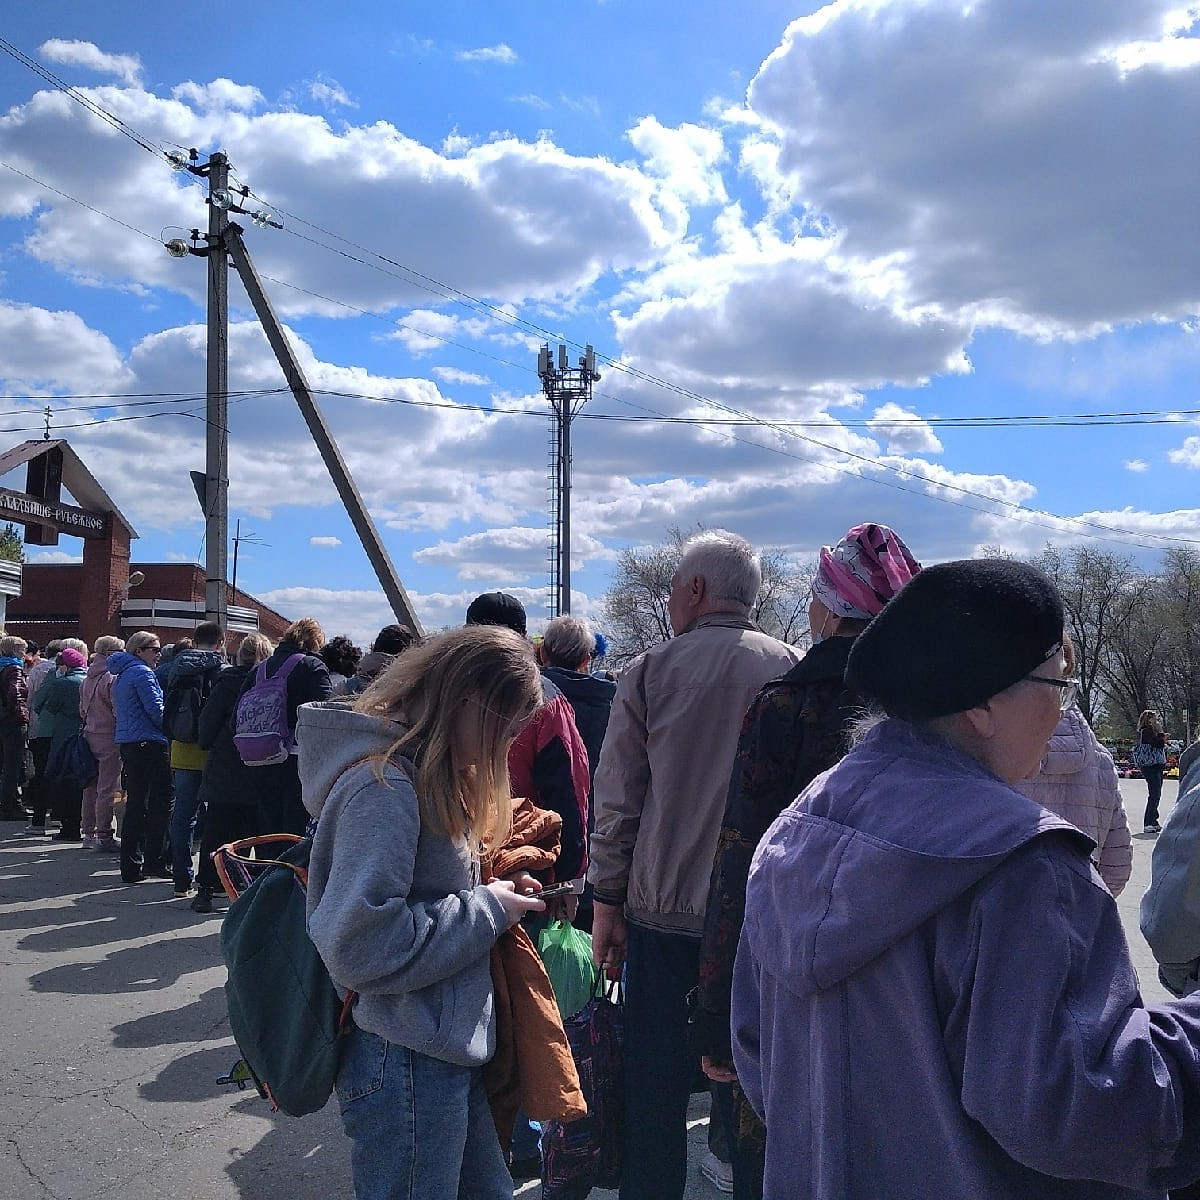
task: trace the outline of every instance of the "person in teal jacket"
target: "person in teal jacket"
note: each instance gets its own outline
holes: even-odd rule
[[[50,756],[52,761],[58,748],[69,738],[79,733],[82,725],[79,703],[80,688],[86,676],[86,656],[75,648],[64,648],[57,657],[57,670],[35,694],[32,705],[39,718],[39,734],[50,739]],[[51,813],[62,825],[54,836],[55,840],[72,842],[81,841],[82,784],[76,780],[61,778],[46,780]]]

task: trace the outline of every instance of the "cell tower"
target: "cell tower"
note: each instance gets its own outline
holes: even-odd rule
[[[571,424],[576,414],[591,397],[593,383],[601,378],[595,368],[595,351],[588,344],[576,367],[569,366],[567,346],[558,344],[556,365],[548,344],[543,344],[538,355],[538,374],[551,407],[548,454],[549,463],[550,537],[550,616],[570,613],[571,485]]]

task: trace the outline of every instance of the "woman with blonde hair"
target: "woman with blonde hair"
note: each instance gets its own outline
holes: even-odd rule
[[[109,653],[108,669],[115,678],[112,694],[116,716],[115,740],[119,748],[126,785],[127,798],[120,849],[121,879],[128,885],[151,879],[172,879],[166,864],[167,832],[173,797],[168,740],[163,729],[163,693],[154,669],[163,651],[159,636],[144,629],[131,635],[124,650]]]
[[[340,992],[355,991],[354,1024],[338,1070],[337,1089],[344,1127],[350,1139],[356,1200],[457,1200],[510,1200],[513,1188],[482,1084],[481,1069],[494,1053],[496,1032],[489,954],[498,937],[525,914],[545,908],[535,894],[519,894],[511,880],[482,883],[481,858],[505,844],[512,822],[506,759],[511,741],[542,701],[540,681],[529,643],[497,626],[470,626],[435,637],[399,657],[357,701],[303,706],[297,728],[304,802],[317,824],[309,867],[308,920],[310,934]]]

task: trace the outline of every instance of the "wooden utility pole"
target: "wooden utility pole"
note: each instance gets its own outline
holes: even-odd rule
[[[230,203],[228,159],[219,151],[211,156],[207,165],[209,218],[208,241],[206,457],[204,497],[205,529],[205,619],[227,629],[228,465],[228,263],[224,244]]]
[[[203,478],[196,472],[191,473],[206,516],[206,618],[225,626],[227,614],[228,478],[227,378],[228,374],[228,261],[232,259],[330,475],[397,619],[423,636],[422,626],[319,408],[313,399],[302,370],[275,315],[242,240],[242,227],[229,220],[229,213],[247,214],[241,203],[251,195],[247,187],[229,188],[229,163],[224,153],[214,153],[206,164],[198,166],[196,150],[170,156],[175,167],[209,179],[209,229],[203,240],[198,229],[191,230],[191,245],[179,237],[166,241],[165,248],[173,257],[205,256],[209,263],[208,314],[208,389],[206,470]],[[248,213],[260,225],[283,228],[268,212]]]

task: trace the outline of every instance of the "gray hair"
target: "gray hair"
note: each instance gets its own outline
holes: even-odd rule
[[[759,554],[747,540],[726,530],[718,529],[701,532],[684,543],[679,569],[681,576],[699,576],[705,580],[707,593],[712,600],[730,602],[747,609],[752,607],[757,597],[762,578]]]
[[[89,653],[89,648],[86,642],[77,638],[66,638],[61,640],[60,650],[70,648],[75,650],[82,654],[86,659]]]
[[[595,647],[595,635],[589,623],[584,619],[565,613],[549,621],[545,629],[542,640],[543,655],[550,665],[573,670],[589,659]]]
[[[15,635],[6,635],[0,641],[0,655],[19,658],[24,654],[27,649],[28,644],[25,639]]]
[[[103,635],[96,640],[95,647],[95,654],[100,655],[105,655],[125,649],[125,641],[119,637],[111,635]]]
[[[154,642],[162,643],[159,636],[149,631],[141,630],[132,634],[125,644],[127,652],[135,655]]]

